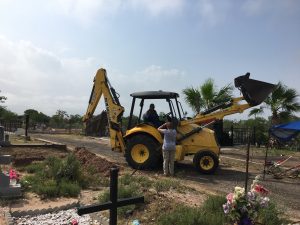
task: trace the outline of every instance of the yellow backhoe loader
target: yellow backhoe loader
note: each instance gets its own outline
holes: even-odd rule
[[[121,128],[121,121],[124,110],[119,101],[119,97],[115,90],[111,85],[107,77],[105,69],[99,69],[94,79],[94,83],[86,113],[83,120],[85,122],[92,117],[95,110],[102,95],[103,95],[107,112],[111,146],[112,150],[121,151],[124,155],[128,164],[135,169],[150,169],[158,166],[162,161],[162,157],[161,146],[163,141],[163,137],[153,125],[142,121],[142,117],[144,102],[150,100],[164,100],[169,105],[169,112],[164,115],[169,116],[177,125],[177,130],[176,161],[182,161],[186,155],[194,155],[193,160],[193,164],[198,171],[208,174],[212,173],[217,169],[219,162],[220,147],[217,142],[214,131],[198,124],[204,122],[203,117],[199,118],[187,119],[183,117],[183,110],[181,104],[178,100],[179,94],[174,92],[160,91],[150,91],[131,93],[132,103],[130,111],[128,126],[124,135]],[[248,102],[246,107],[260,104],[271,92],[275,85],[259,81],[249,79],[249,74],[235,78],[235,86],[241,89],[243,95],[240,99],[244,98]],[[133,122],[133,112],[137,101],[139,101],[139,115],[136,123]],[[235,105],[236,100],[230,104]]]

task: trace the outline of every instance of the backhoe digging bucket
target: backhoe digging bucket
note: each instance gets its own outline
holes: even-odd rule
[[[234,79],[235,84],[235,88],[236,86],[242,93],[244,98],[248,103],[251,106],[255,106],[261,104],[268,96],[273,90],[276,86],[276,85],[256,80],[250,79],[250,73],[245,73],[247,74],[238,77]]]

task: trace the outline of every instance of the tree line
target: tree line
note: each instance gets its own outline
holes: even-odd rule
[[[299,95],[296,90],[288,87],[279,81],[274,90],[260,106],[251,109],[248,114],[249,118],[248,120],[234,121],[224,120],[224,126],[228,126],[229,124],[233,124],[236,126],[246,126],[267,127],[297,119],[296,113],[300,111],[300,105],[298,101]],[[213,79],[209,78],[204,83],[197,87],[187,87],[182,91],[185,101],[196,115],[201,113],[201,111],[209,109],[223,103],[230,101],[233,97],[233,86],[230,84],[224,86],[218,89]],[[77,114],[73,115],[69,114],[65,111],[60,109],[56,111],[55,115],[49,116],[34,109],[28,109],[24,111],[24,115],[29,115],[30,120],[29,122],[31,127],[39,127],[68,128],[83,128],[82,116]],[[4,106],[0,105],[0,119],[8,121],[13,120],[21,120],[24,116],[20,116],[9,110]],[[262,114],[269,112],[271,113],[267,119],[260,117]],[[0,95],[0,103],[3,103],[8,99],[4,96]],[[124,121],[126,124],[126,117]]]

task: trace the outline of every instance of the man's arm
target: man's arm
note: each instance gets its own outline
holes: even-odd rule
[[[159,127],[158,126],[158,131],[161,131],[159,132],[164,133],[164,131],[166,128],[166,123],[164,123],[164,124]]]

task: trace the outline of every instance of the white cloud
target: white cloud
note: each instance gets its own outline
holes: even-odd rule
[[[219,23],[221,23],[226,20],[226,19],[232,8],[232,2],[229,0],[218,1],[208,0],[198,0],[197,4],[198,4],[199,13],[201,18],[201,23],[207,25],[214,26]]]
[[[75,58],[62,58],[52,52],[37,47],[32,43],[24,41],[13,42],[1,36],[0,41],[0,80],[1,94],[8,97],[5,105],[11,110],[21,115],[26,109],[32,108],[52,116],[59,109],[67,111],[70,114],[83,114],[87,108],[89,96],[92,88],[93,78],[98,68],[96,60],[92,58],[83,59]],[[120,100],[128,115],[131,104],[131,99],[130,94],[138,91],[161,90],[178,92],[181,95],[181,90],[187,86],[185,73],[177,69],[165,69],[159,66],[153,65],[129,75],[118,72],[106,65],[107,73],[112,85],[121,96]],[[160,111],[168,111],[167,105],[164,101],[157,105]],[[98,112],[104,109],[100,104]]]
[[[56,11],[63,15],[71,18],[76,20],[84,25],[89,25],[97,17],[98,19],[104,17],[111,16],[122,10],[144,10],[150,14],[150,15],[155,16],[162,14],[171,14],[179,11],[182,7],[185,0],[54,0],[47,4],[49,4],[52,10]]]
[[[98,16],[103,17],[108,16],[113,14],[119,10],[121,5],[122,0],[54,0],[49,3],[51,7],[51,9],[57,11],[62,14],[78,21],[84,25],[88,25]]]
[[[1,36],[0,41],[0,75],[1,91],[8,99],[5,104],[9,109],[21,114],[28,108],[33,108],[48,114],[54,114],[57,109],[63,109],[73,114],[83,112],[86,105],[84,99],[90,94],[84,88],[88,89],[92,75],[91,68],[95,67],[95,63],[93,59],[70,59],[60,58],[52,52],[36,47],[32,43],[23,41],[13,42]]]
[[[140,9],[141,8],[147,10],[152,15],[156,15],[164,13],[170,13],[177,12],[181,10],[184,4],[184,0],[128,0],[132,7]]]
[[[247,15],[254,16],[268,13],[272,14],[280,12],[280,13],[289,15],[298,11],[299,14],[299,1],[291,0],[283,0],[285,1],[279,0],[247,0],[242,4],[242,9]]]

